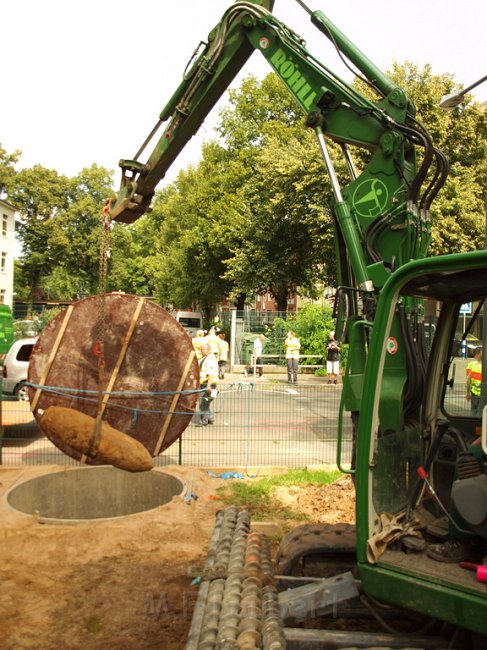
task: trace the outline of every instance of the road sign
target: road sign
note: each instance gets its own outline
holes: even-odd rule
[[[460,314],[465,314],[469,315],[472,314],[472,302],[468,302],[463,304],[462,305],[460,308]]]

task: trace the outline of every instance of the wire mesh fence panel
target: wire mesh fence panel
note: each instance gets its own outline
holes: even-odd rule
[[[256,380],[221,384],[218,396],[213,402],[214,424],[196,427],[196,416],[180,439],[154,460],[157,466],[173,464],[214,467],[281,465],[292,467],[302,467],[313,464],[334,464],[336,460],[337,428],[340,388],[332,385],[304,383],[294,386],[275,381]],[[4,423],[1,450],[1,462],[5,465],[34,464],[48,464],[79,465],[79,463],[61,452],[43,435],[31,415],[28,402],[2,402]],[[344,422],[342,460],[345,464],[350,462],[352,429],[350,418],[345,415]]]
[[[215,415],[215,423],[203,427],[189,426],[178,443],[178,449],[169,448],[158,461],[162,464],[176,462],[176,457],[183,465],[226,466],[284,465],[291,467],[301,467],[312,464],[334,464],[336,460],[337,427],[340,392],[335,386],[317,385],[304,385],[288,387],[284,384],[257,381],[227,384],[214,402],[213,408]],[[342,458],[345,463],[350,462],[352,429],[350,418],[345,417],[343,453]]]
[[[448,388],[444,397],[444,407],[447,414],[457,417],[468,417],[476,414],[472,412],[472,403],[466,399],[466,392],[465,385],[455,385],[452,389]]]
[[[30,409],[29,401],[8,400],[4,397],[1,402],[0,460],[2,465],[44,465],[48,464],[75,465],[81,464],[66,455],[58,449],[47,439],[39,428]]]

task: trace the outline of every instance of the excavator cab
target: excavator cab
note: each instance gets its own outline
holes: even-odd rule
[[[486,564],[487,548],[487,479],[485,446],[487,418],[481,419],[487,400],[479,355],[480,346],[476,346],[477,358],[459,356],[458,331],[483,337],[484,300],[487,295],[487,252],[480,252],[427,259],[405,265],[383,288],[374,322],[365,374],[362,404],[358,426],[356,483],[357,491],[357,553],[361,580],[366,593],[386,602],[408,607],[441,620],[484,633],[487,610],[486,588],[478,571]],[[427,333],[411,307],[412,303],[418,313],[426,309],[431,315]],[[406,327],[397,332],[393,316],[403,309],[407,312]],[[478,399],[472,401],[470,379],[473,367],[476,371]],[[464,313],[472,303],[472,313],[467,324]]]

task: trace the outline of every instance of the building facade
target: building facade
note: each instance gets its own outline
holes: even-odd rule
[[[16,211],[13,205],[4,200],[0,199],[0,217],[1,221],[0,242],[0,303],[5,304],[12,308],[13,304],[14,268],[15,227],[15,215]]]

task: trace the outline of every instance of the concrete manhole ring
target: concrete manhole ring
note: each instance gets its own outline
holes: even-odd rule
[[[74,523],[83,521],[116,518],[148,511],[169,503],[174,496],[182,495],[185,486],[181,479],[171,474],[155,470],[149,472],[137,473],[126,472],[110,466],[94,466],[70,469],[42,475],[17,484],[7,493],[6,498],[10,507],[22,513],[38,517],[45,523]]]

